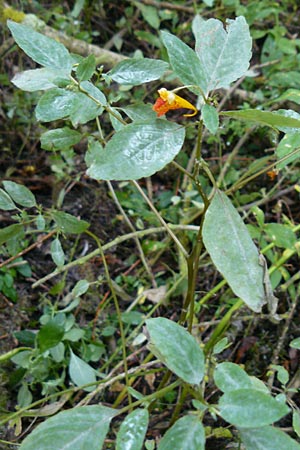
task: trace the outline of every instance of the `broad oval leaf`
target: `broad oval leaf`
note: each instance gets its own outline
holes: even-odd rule
[[[159,79],[164,73],[168,69],[168,64],[161,60],[157,60],[148,58],[138,59],[130,58],[132,59],[127,59],[117,64],[107,75],[111,78],[116,82],[120,84],[127,85],[137,85]]]
[[[78,219],[70,214],[62,211],[54,211],[53,213],[52,211],[52,216],[56,223],[59,228],[65,233],[80,234],[84,232],[89,226],[90,224],[87,222],[83,220]]]
[[[204,72],[207,84],[208,91],[220,88],[224,88],[228,87],[230,83],[236,80],[245,74],[249,66],[251,55],[252,40],[250,34],[248,25],[244,17],[240,16],[233,20],[227,20],[226,29],[224,29],[223,23],[216,19],[210,19],[206,21],[197,16],[195,17],[193,29],[196,40],[196,44],[195,49]]]
[[[32,450],[36,449],[45,450],[61,449],[92,450],[98,450],[102,448],[112,418],[116,415],[116,411],[110,408],[103,406],[94,405],[92,406],[84,406],[61,412],[37,426],[29,436],[25,438],[20,447],[20,450]]]
[[[184,128],[175,123],[172,123],[165,120],[158,119],[150,122],[129,124],[114,135],[103,150],[99,148],[99,153],[97,157],[97,161],[93,162],[87,172],[90,177],[95,179],[112,180],[132,180],[150,176],[161,169],[174,159],[182,147],[184,140],[185,132]]]
[[[157,450],[205,450],[205,433],[204,428],[198,417],[189,415],[183,417],[176,421],[174,425],[168,430],[160,441]]]
[[[162,31],[162,40],[167,50],[171,66],[176,75],[177,75],[184,85],[195,85],[200,87],[205,95],[208,93],[208,88],[207,75],[205,69],[201,63],[194,50],[193,50],[178,38],[170,33]]]
[[[276,449],[281,450],[300,450],[300,444],[298,443],[284,432],[274,427],[269,426],[250,429],[240,429],[239,432],[243,442],[247,450],[272,450]]]
[[[224,362],[217,365],[214,371],[214,380],[218,388],[225,392],[233,391],[234,390],[253,387],[251,379],[243,369],[239,365],[229,362]]]
[[[240,216],[225,194],[217,190],[207,211],[205,216],[203,228],[203,240],[206,248],[211,257],[212,261],[227,281],[233,292],[245,302],[249,308],[256,312],[260,312],[262,307],[265,303],[264,276],[264,268],[260,263],[258,251],[251,238],[247,228]]]
[[[224,420],[238,427],[245,428],[254,428],[269,425],[285,416],[290,411],[287,405],[274,398],[270,395],[259,390],[249,389],[239,389],[237,390],[227,392],[220,398],[219,403],[220,413]]]
[[[60,242],[59,238],[55,238],[51,243],[50,247],[52,259],[57,266],[60,267],[64,264],[65,259],[65,255]]]
[[[213,134],[215,134],[218,129],[219,124],[219,120],[218,113],[215,107],[211,106],[213,105],[204,104],[201,110],[201,114],[205,127]]]
[[[30,190],[25,186],[11,181],[3,181],[3,184],[5,189],[12,199],[18,204],[25,207],[33,207],[36,205],[36,201],[34,196]]]
[[[23,225],[19,224],[13,224],[1,229],[0,230],[0,245],[1,245],[12,239],[16,240],[17,238],[21,238],[24,234],[24,229]]]
[[[142,450],[144,438],[147,430],[149,419],[149,412],[145,409],[137,409],[129,414],[124,420],[121,425],[116,439],[116,450]]]
[[[174,322],[168,319],[159,317],[161,318],[150,319],[146,320],[146,324],[150,337],[150,341],[149,348],[167,367],[179,377],[190,384],[199,384],[203,378],[204,374],[204,353],[195,339],[186,329]]]
[[[5,210],[12,210],[17,208],[16,206],[9,195],[4,190],[0,188],[0,209]]]
[[[75,385],[79,387],[91,383],[96,383],[96,379],[95,370],[88,364],[80,358],[74,354],[71,349],[71,354],[69,366],[69,374],[72,381]],[[84,387],[85,391],[89,392],[93,390],[95,386]]]
[[[71,72],[73,60],[67,49],[60,43],[55,40],[41,34],[26,26],[9,20],[7,24],[16,42],[22,50],[36,62],[41,65],[49,68],[66,69]]]
[[[41,327],[37,335],[37,342],[41,352],[43,352],[53,347],[54,347],[60,343],[63,337],[64,333],[64,327],[60,324],[59,324],[57,320],[53,319]]]
[[[29,70],[16,74],[11,81],[16,86],[22,90],[32,92],[40,90],[47,90],[52,88],[57,87],[58,82],[64,81],[65,82],[69,82],[66,72],[58,69],[44,68],[39,69]]]
[[[90,55],[82,60],[79,64],[76,70],[76,74],[79,81],[82,81],[89,80],[93,74],[96,69],[96,60],[94,54],[90,54]]]
[[[87,280],[83,279],[78,281],[72,290],[72,293],[73,297],[79,297],[85,293],[86,293],[88,289],[90,284]]]
[[[46,150],[60,150],[65,149],[71,147],[76,144],[80,141],[82,137],[81,133],[78,132],[67,127],[62,127],[64,128],[59,128],[52,130],[46,132],[41,135],[41,147]]]

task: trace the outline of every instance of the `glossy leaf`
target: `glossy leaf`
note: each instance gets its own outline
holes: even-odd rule
[[[41,34],[26,26],[9,20],[7,24],[16,42],[22,50],[36,62],[41,65],[46,67],[60,69],[67,69],[70,74],[73,64],[73,60],[67,49],[60,43],[55,40]]]
[[[0,188],[0,209],[5,210],[12,210],[17,208],[16,206],[9,195],[4,190]]]
[[[53,347],[54,347],[60,343],[63,337],[64,333],[64,328],[57,320],[53,319],[41,327],[37,335],[37,342],[41,352],[43,352]]]
[[[251,388],[252,386],[251,378],[247,374],[239,365],[229,362],[225,362],[217,365],[214,371],[214,379],[216,386],[224,392],[227,392],[239,389],[247,388]]]
[[[220,88],[226,88],[233,82],[245,74],[249,66],[251,55],[252,40],[250,34],[248,25],[244,17],[240,16],[233,20],[227,20],[225,29],[222,21],[215,19],[204,20],[197,16],[194,20],[193,29],[196,40],[195,50],[204,72],[208,91]]]
[[[127,85],[139,85],[148,82],[156,80],[160,78],[168,68],[168,64],[162,60],[158,60],[146,58],[138,59],[131,58],[120,62],[108,73],[108,76],[116,82],[120,84]]]
[[[250,429],[240,429],[239,431],[242,441],[247,450],[300,450],[300,444],[298,443],[285,433],[277,428],[269,426]]]
[[[170,33],[162,31],[162,40],[167,50],[172,69],[184,85],[195,85],[200,87],[205,95],[208,91],[207,78],[205,70],[195,52],[178,38]]]
[[[158,318],[146,320],[146,324],[150,337],[149,349],[159,359],[174,373],[185,381],[191,384],[199,384],[203,378],[204,374],[204,353],[195,339],[186,329],[174,322],[165,318]]]
[[[25,186],[11,181],[3,181],[3,185],[5,189],[12,199],[18,204],[25,207],[31,207],[36,206],[36,201],[34,196],[30,190]]]
[[[71,147],[81,141],[82,135],[80,133],[67,127],[63,128],[57,128],[46,132],[41,135],[41,147],[46,150],[60,150],[65,149]]]
[[[217,190],[209,207],[205,216],[203,228],[203,240],[206,248],[211,257],[212,261],[227,281],[233,292],[245,302],[249,308],[256,312],[260,312],[262,307],[265,302],[264,274],[263,267],[260,263],[258,251],[251,238],[247,228],[240,216],[225,194]]]
[[[204,428],[198,417],[190,415],[186,415],[175,422],[175,424],[168,430],[160,441],[158,445],[158,450],[205,450],[205,433]]]
[[[96,379],[95,370],[88,364],[76,355],[71,351],[71,354],[69,366],[69,374],[72,381],[75,385],[79,387],[86,384],[92,383],[96,383]],[[95,385],[93,386],[83,388],[85,391],[89,392],[95,389]]]
[[[116,450],[141,450],[143,447],[143,443],[146,433],[148,425],[149,419],[149,415],[147,409],[138,409],[133,411],[125,418],[120,427],[116,440]]]
[[[159,119],[153,122],[135,123],[128,125],[114,135],[103,150],[99,149],[97,161],[93,162],[87,172],[90,177],[95,179],[114,180],[131,180],[149,176],[160,170],[173,160],[180,150],[183,144],[185,132],[183,127],[179,126],[178,124]]]
[[[212,105],[204,104],[201,110],[201,114],[205,127],[213,134],[215,134],[218,129],[219,125],[219,119],[217,110]]]
[[[87,450],[97,450],[101,449],[108,431],[111,420],[116,413],[113,409],[103,406],[93,405],[74,408],[73,409],[61,412],[50,418],[36,427],[30,435],[25,438],[21,445],[20,450],[30,450],[39,449],[46,450],[61,449]]]
[[[47,90],[52,88],[57,87],[58,83],[62,81],[66,83],[69,82],[66,72],[58,69],[46,68],[37,69],[24,71],[16,74],[11,81],[16,86],[24,91],[34,92],[40,90]]]
[[[300,129],[300,120],[291,117],[287,117],[275,112],[270,112],[253,109],[247,109],[249,110],[231,111],[227,111],[219,113],[224,116],[229,117],[240,120],[256,122],[262,126],[268,126],[273,128],[282,129],[282,127],[287,127],[291,129],[295,128]]]
[[[89,226],[89,223],[83,220],[80,220],[70,214],[60,211],[54,211],[53,213],[52,211],[52,216],[56,223],[59,228],[65,233],[80,234],[86,230]]]
[[[245,428],[250,428],[263,427],[277,421],[289,413],[289,409],[287,405],[278,400],[277,400],[270,395],[259,390],[249,389],[237,389],[237,390],[225,392],[225,394],[220,398],[219,403],[220,413],[223,419],[232,424],[238,427]]]

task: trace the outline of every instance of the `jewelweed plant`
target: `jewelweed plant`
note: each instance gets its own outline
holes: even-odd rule
[[[255,229],[248,229],[229,196],[263,173],[276,173],[299,158],[300,115],[292,110],[267,111],[261,108],[223,111],[218,105],[215,94],[218,89],[226,89],[236,80],[249,75],[252,42],[246,20],[242,15],[224,24],[216,19],[205,20],[197,15],[193,22],[195,50],[169,32],[161,31],[161,40],[167,52],[169,62],[145,58],[124,60],[108,72],[97,69],[93,55],[83,58],[72,54],[60,43],[16,22],[9,21],[8,26],[18,46],[41,67],[18,73],[11,82],[24,91],[45,91],[40,97],[35,110],[36,120],[54,125],[40,137],[42,149],[67,155],[78,142],[89,141],[85,158],[88,178],[107,181],[113,194],[112,181],[129,181],[158,222],[149,230],[134,231],[123,240],[164,231],[178,251],[181,279],[187,281],[186,291],[178,321],[154,315],[157,304],[126,340],[116,287],[111,278],[105,256],[107,249],[122,242],[123,236],[105,244],[89,230],[89,223],[62,211],[43,208],[25,186],[6,180],[0,192],[0,208],[15,212],[15,223],[0,231],[0,244],[22,241],[25,231],[33,228],[51,240],[51,255],[57,269],[34,283],[35,288],[76,266],[87,264],[90,259],[100,255],[119,320],[123,373],[116,374],[94,369],[88,362],[100,357],[101,349],[89,348],[89,358],[80,359],[78,342],[86,348],[72,312],[89,288],[89,283],[84,279],[80,280],[69,295],[64,309],[48,308],[41,320],[41,327],[36,335],[31,335],[29,344],[2,356],[1,361],[11,359],[21,370],[20,409],[6,415],[1,422],[20,426],[21,417],[49,417],[33,429],[21,443],[20,450],[39,450],[68,448],[97,450],[101,448],[132,449],[154,449],[154,441],[145,439],[151,417],[159,400],[175,393],[177,400],[168,429],[156,445],[158,450],[180,449],[193,450],[205,449],[211,435],[228,438],[247,450],[300,450],[300,444],[274,424],[292,413],[294,430],[300,436],[298,409],[288,394],[288,373],[282,366],[273,366],[283,387],[277,394],[260,379],[250,375],[238,364],[218,360],[218,356],[229,344],[224,334],[234,312],[245,305],[257,315],[266,307],[270,321],[278,323],[281,318],[277,311],[277,300],[272,289],[277,260],[269,270],[264,255],[271,259],[272,245],[262,239],[260,250],[254,243]],[[225,121],[244,121],[250,126],[267,127],[283,134],[273,155],[261,164],[253,164],[226,189],[223,171],[217,179],[202,152],[203,137],[209,134],[213,137]],[[164,219],[138,181],[164,169],[170,163],[185,179],[185,191],[195,190],[197,226],[180,219],[178,224],[171,224]],[[129,88],[161,79],[168,71],[179,84],[173,90],[162,85],[153,104],[140,103],[115,107],[107,98],[112,86],[121,85]],[[219,321],[210,337],[204,341],[193,329],[196,315],[210,298],[226,284],[233,290],[233,303]],[[200,259],[206,251],[223,279],[212,293],[196,295]],[[97,250],[67,262],[61,243],[68,234],[87,234],[96,242]],[[260,229],[284,243],[285,253],[281,256],[286,261],[297,252],[297,226],[286,235],[282,228],[265,226],[262,211],[257,207],[255,211]],[[149,396],[136,391],[131,385],[146,371],[158,367],[163,371],[160,383]],[[148,339],[148,352],[141,367],[128,367],[129,348],[134,340],[136,346]],[[119,380],[125,380],[125,386],[113,405],[101,404],[99,399],[103,390]],[[194,150],[186,167],[180,164],[180,153],[184,147],[186,131],[195,130],[196,137]],[[70,359],[60,380],[49,382],[48,364],[61,363],[66,351]],[[44,399],[33,403],[26,375],[43,381]],[[168,119],[168,110],[185,109],[185,118],[176,122]],[[97,124],[97,131],[88,136],[83,125],[94,120]],[[210,400],[207,395],[207,385],[214,385],[219,395]],[[188,92],[198,100],[191,104],[182,92]],[[110,118],[111,129],[102,126],[102,117]],[[212,426],[217,418],[222,419],[222,428]],[[59,411],[68,400],[72,406],[68,409]],[[185,239],[185,233],[195,233],[193,238]],[[141,256],[147,271],[147,263],[141,250]],[[67,387],[66,371],[72,384]],[[79,401],[75,394],[84,392]]]

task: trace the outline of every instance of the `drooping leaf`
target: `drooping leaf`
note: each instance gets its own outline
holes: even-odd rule
[[[147,430],[149,419],[149,415],[147,409],[138,409],[133,411],[125,418],[120,427],[116,440],[116,450],[142,450],[144,438]]]
[[[179,126],[178,124],[159,119],[154,121],[141,123],[135,123],[128,125],[114,135],[103,150],[99,149],[99,153],[96,161],[92,163],[87,173],[91,178],[107,180],[131,180],[149,176],[160,170],[166,165],[173,160],[180,150],[183,144],[185,132],[183,127]]]
[[[264,272],[263,267],[260,263],[258,251],[251,238],[247,228],[240,216],[225,194],[217,190],[209,207],[205,216],[203,228],[203,240],[206,248],[211,257],[214,264],[224,277],[235,294],[243,300],[249,308],[256,312],[260,312],[262,307],[265,303]]]
[[[46,150],[60,150],[65,149],[71,147],[76,144],[80,141],[82,137],[81,133],[67,127],[57,128],[53,130],[49,130],[41,135],[41,147]]]
[[[291,450],[300,450],[300,444],[298,443],[284,432],[274,427],[270,426],[266,426],[264,427],[255,428],[249,429],[240,429],[239,432],[241,436],[243,442],[247,450],[284,450],[282,449]]]
[[[60,43],[55,40],[43,35],[24,25],[16,23],[10,20],[7,23],[7,24],[16,42],[22,50],[36,62],[43,66],[56,69],[66,69],[70,74],[73,64],[73,60],[67,49]]]
[[[220,398],[219,403],[220,413],[224,420],[238,427],[245,428],[250,428],[263,427],[277,421],[289,413],[289,409],[286,404],[274,398],[270,395],[259,390],[249,389],[239,389],[227,392]]]
[[[36,201],[34,196],[30,190],[25,186],[11,181],[3,181],[3,184],[5,189],[12,199],[18,204],[25,207],[31,207],[36,206]]]
[[[196,16],[194,20],[193,29],[196,40],[195,50],[201,64],[202,69],[205,75],[208,91],[224,87],[228,87],[230,83],[236,80],[245,74],[249,66],[251,55],[252,40],[250,34],[248,25],[244,17],[240,16],[233,20],[227,20],[225,30],[223,23],[216,19],[210,19],[206,21],[200,18],[200,16]]]
[[[206,72],[194,50],[184,43],[177,37],[167,32],[162,31],[162,40],[168,52],[169,59],[173,70],[184,85],[195,85],[200,87],[205,95],[208,93],[208,81]]]
[[[300,129],[300,120],[290,117],[286,117],[281,114],[274,112],[263,111],[254,109],[247,109],[249,110],[231,111],[227,111],[219,113],[224,116],[229,117],[240,120],[256,122],[262,126],[267,126],[281,130],[283,127],[292,129],[295,128]]]
[[[78,450],[97,450],[101,449],[108,431],[111,420],[116,413],[113,409],[103,406],[93,405],[74,408],[70,410],[61,412],[37,426],[30,435],[25,438],[21,445],[20,450],[31,450],[38,449],[47,450],[72,448]]]
[[[55,238],[51,243],[50,249],[51,251],[51,256],[55,264],[59,267],[63,265],[65,260],[65,255],[60,242],[59,238]]]
[[[88,364],[83,360],[74,354],[71,349],[71,354],[69,366],[69,374],[72,381],[76,386],[80,386],[91,383],[96,383],[96,379],[95,370]],[[96,387],[95,386],[85,387],[84,390],[88,392],[92,391]]]
[[[247,374],[239,365],[229,362],[224,362],[217,365],[214,371],[214,380],[218,388],[225,392],[232,391],[237,389],[250,388],[252,387],[252,383],[250,378]]]
[[[54,211],[53,213],[52,211],[52,216],[59,228],[65,233],[79,234],[83,232],[89,227],[89,223],[83,220],[80,220],[68,213],[66,213],[62,211]]]
[[[149,348],[170,370],[185,381],[191,384],[199,384],[204,376],[204,353],[195,339],[186,329],[174,322],[165,318],[159,318],[146,320],[146,324],[150,337],[150,341]]]
[[[5,210],[11,210],[16,209],[16,206],[9,195],[2,189],[0,189],[0,209]]]
[[[155,80],[159,79],[164,73],[168,69],[168,64],[161,60],[157,60],[148,58],[138,59],[131,58],[120,62],[108,73],[108,76],[116,82],[120,84],[127,85],[138,85]]]
[[[57,87],[58,83],[64,81],[66,84],[69,80],[65,71],[57,69],[47,68],[43,68],[39,69],[29,70],[22,72],[18,73],[13,77],[12,82],[16,86],[24,91],[34,92],[40,90],[47,90],[52,88]]]
[[[205,450],[205,433],[204,428],[198,417],[190,415],[186,415],[175,422],[175,424],[168,430],[160,441],[158,445],[158,450]]]
[[[219,123],[219,119],[217,110],[212,105],[204,104],[201,110],[201,113],[204,124],[207,129],[213,134],[215,134],[218,129]]]

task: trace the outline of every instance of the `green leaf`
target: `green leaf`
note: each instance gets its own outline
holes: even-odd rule
[[[71,354],[69,366],[69,374],[72,381],[76,386],[80,386],[91,383],[96,383],[96,379],[95,370],[88,364],[76,355],[70,350]],[[90,392],[95,389],[95,386],[92,386],[84,388],[85,391]]]
[[[102,158],[101,157],[103,149],[102,145],[98,141],[91,136],[88,139],[88,149],[85,155],[85,162],[88,167],[92,165],[94,163],[98,163],[98,161],[101,165]]]
[[[164,73],[168,68],[168,64],[162,60],[148,59],[150,58],[137,59],[131,58],[133,59],[127,59],[117,64],[108,74],[108,76],[118,83],[124,85],[138,85],[155,80],[159,79]]]
[[[252,40],[250,34],[248,25],[244,17],[240,16],[233,20],[227,20],[225,30],[223,23],[216,19],[210,19],[206,21],[200,18],[200,16],[196,16],[193,25],[193,30],[196,40],[196,44],[195,49],[199,59],[207,86],[208,92],[215,89],[228,87],[230,83],[236,80],[245,74],[249,66],[251,55]]]
[[[59,128],[52,130],[46,132],[41,135],[41,147],[46,150],[60,150],[64,149],[69,148],[81,141],[82,136],[81,133],[67,127],[63,128]]]
[[[293,414],[292,419],[293,429],[299,438],[300,436],[300,417],[299,410],[293,410]]]
[[[65,71],[57,69],[46,68],[39,69],[29,70],[22,72],[16,74],[11,81],[16,86],[24,91],[34,92],[40,90],[47,90],[56,87],[58,83],[62,81],[66,82],[70,81]]]
[[[168,430],[160,441],[157,450],[205,450],[205,433],[204,428],[198,417],[190,415],[186,415],[175,422],[175,424]]]
[[[157,8],[153,6],[149,5],[144,5],[140,2],[136,2],[137,7],[139,8],[142,13],[144,20],[149,23],[149,25],[156,29],[159,29],[160,24],[160,20]]]
[[[82,89],[90,95],[95,100],[91,100],[95,102],[97,106],[102,106],[107,104],[107,101],[105,96],[101,91],[100,89],[95,86],[95,85],[88,81],[84,81],[80,83],[80,88]]]
[[[299,150],[292,155],[276,165],[276,168],[281,169],[296,160],[300,159],[300,133],[286,134],[281,140],[276,149],[276,154],[278,161],[279,159],[286,157],[296,150]]]
[[[75,297],[79,297],[85,293],[86,293],[88,289],[90,284],[87,280],[83,279],[78,281],[72,290],[72,296]]]
[[[252,388],[252,383],[250,378],[247,374],[239,365],[229,362],[224,362],[217,365],[214,371],[214,379],[216,386],[224,392],[227,392],[239,389],[248,388]]]
[[[30,190],[26,187],[23,185],[10,181],[3,181],[3,184],[5,189],[12,199],[18,204],[25,207],[32,207],[36,206],[36,201],[34,196]]]
[[[238,427],[245,428],[250,428],[263,427],[277,421],[290,412],[289,408],[283,403],[277,400],[270,395],[258,390],[250,389],[240,389],[232,391],[228,391],[220,398],[219,403],[220,413],[224,420]]]
[[[184,85],[195,85],[200,87],[205,95],[208,93],[208,88],[205,70],[195,52],[178,38],[170,33],[162,31],[162,40],[167,50],[172,69]]]
[[[116,450],[142,450],[144,438],[147,430],[149,419],[149,415],[147,409],[138,409],[133,411],[125,418],[120,427],[116,440]]]
[[[23,225],[19,224],[13,224],[0,230],[0,245],[4,244],[5,243],[9,240],[13,238],[16,239],[21,236],[24,232],[24,230]]]
[[[201,113],[204,124],[207,129],[213,134],[215,134],[218,129],[219,125],[219,119],[217,110],[212,105],[204,104],[201,110]]]
[[[9,195],[2,189],[0,187],[0,209],[5,210],[12,210],[17,208],[16,206]]]
[[[287,225],[276,223],[269,223],[264,225],[264,230],[269,237],[271,238],[275,245],[281,248],[294,248],[297,241],[296,235],[291,228]]]
[[[185,132],[184,128],[175,123],[159,119],[153,122],[135,123],[128,125],[114,135],[103,150],[99,150],[99,154],[96,161],[92,163],[87,173],[91,178],[109,180],[131,180],[149,176],[160,170],[173,160],[180,150],[183,144]]]
[[[64,335],[64,328],[57,320],[53,319],[41,327],[37,335],[37,342],[41,352],[43,352],[53,347],[54,347],[60,343]]]
[[[296,128],[300,128],[300,120],[293,118],[284,116],[281,114],[274,112],[270,112],[253,109],[247,109],[249,110],[233,111],[227,111],[219,113],[224,116],[229,117],[240,120],[247,121],[253,121],[263,126],[268,126],[274,128],[280,129],[283,127]]]
[[[117,413],[113,409],[103,406],[93,405],[74,408],[70,410],[61,412],[50,418],[36,427],[30,435],[25,438],[21,445],[20,450],[31,450],[36,449],[47,450],[72,448],[78,450],[98,450],[102,448],[112,417]]]
[[[73,61],[67,49],[60,43],[53,39],[47,37],[22,24],[19,24],[9,20],[7,24],[16,42],[22,50],[36,62],[41,65],[53,69],[66,69],[70,74],[73,65]]]
[[[277,103],[285,100],[293,102],[299,105],[300,103],[300,90],[296,89],[288,89],[288,90],[278,97],[273,99],[272,102],[273,103]]]
[[[65,255],[63,250],[59,239],[57,238],[55,238],[51,243],[50,249],[51,251],[51,255],[52,259],[57,266],[60,267],[64,264],[65,259]]]
[[[293,339],[290,343],[290,347],[300,350],[300,338],[297,338]]]
[[[90,55],[82,60],[79,64],[76,70],[76,74],[79,81],[82,81],[89,80],[92,76],[95,71],[96,67],[96,62],[94,54],[90,54]]]
[[[133,105],[130,105],[125,108],[121,108],[129,118],[134,121],[141,121],[139,122],[146,121],[155,120],[156,118],[156,113],[152,110],[152,105],[146,104],[137,104]]]
[[[246,429],[240,429],[239,432],[241,436],[243,442],[247,450],[284,450],[282,449],[291,450],[300,450],[300,444],[298,443],[284,432],[274,427],[270,426],[254,428],[248,430]]]
[[[203,378],[204,374],[204,353],[195,339],[186,329],[172,321],[165,318],[158,318],[146,320],[146,324],[150,337],[150,343],[149,348],[170,370],[185,381],[191,384],[199,384]]]
[[[258,251],[251,238],[247,228],[238,213],[224,193],[217,190],[209,207],[205,216],[203,228],[203,240],[206,248],[211,257],[212,261],[227,281],[233,292],[245,302],[249,308],[256,312],[260,312],[262,307],[265,303],[264,276],[263,266],[259,262],[259,256]]]
[[[56,223],[59,228],[65,233],[80,234],[84,232],[89,226],[90,224],[84,220],[80,220],[73,216],[67,213],[60,211],[54,211],[53,213],[52,211],[52,216]]]

